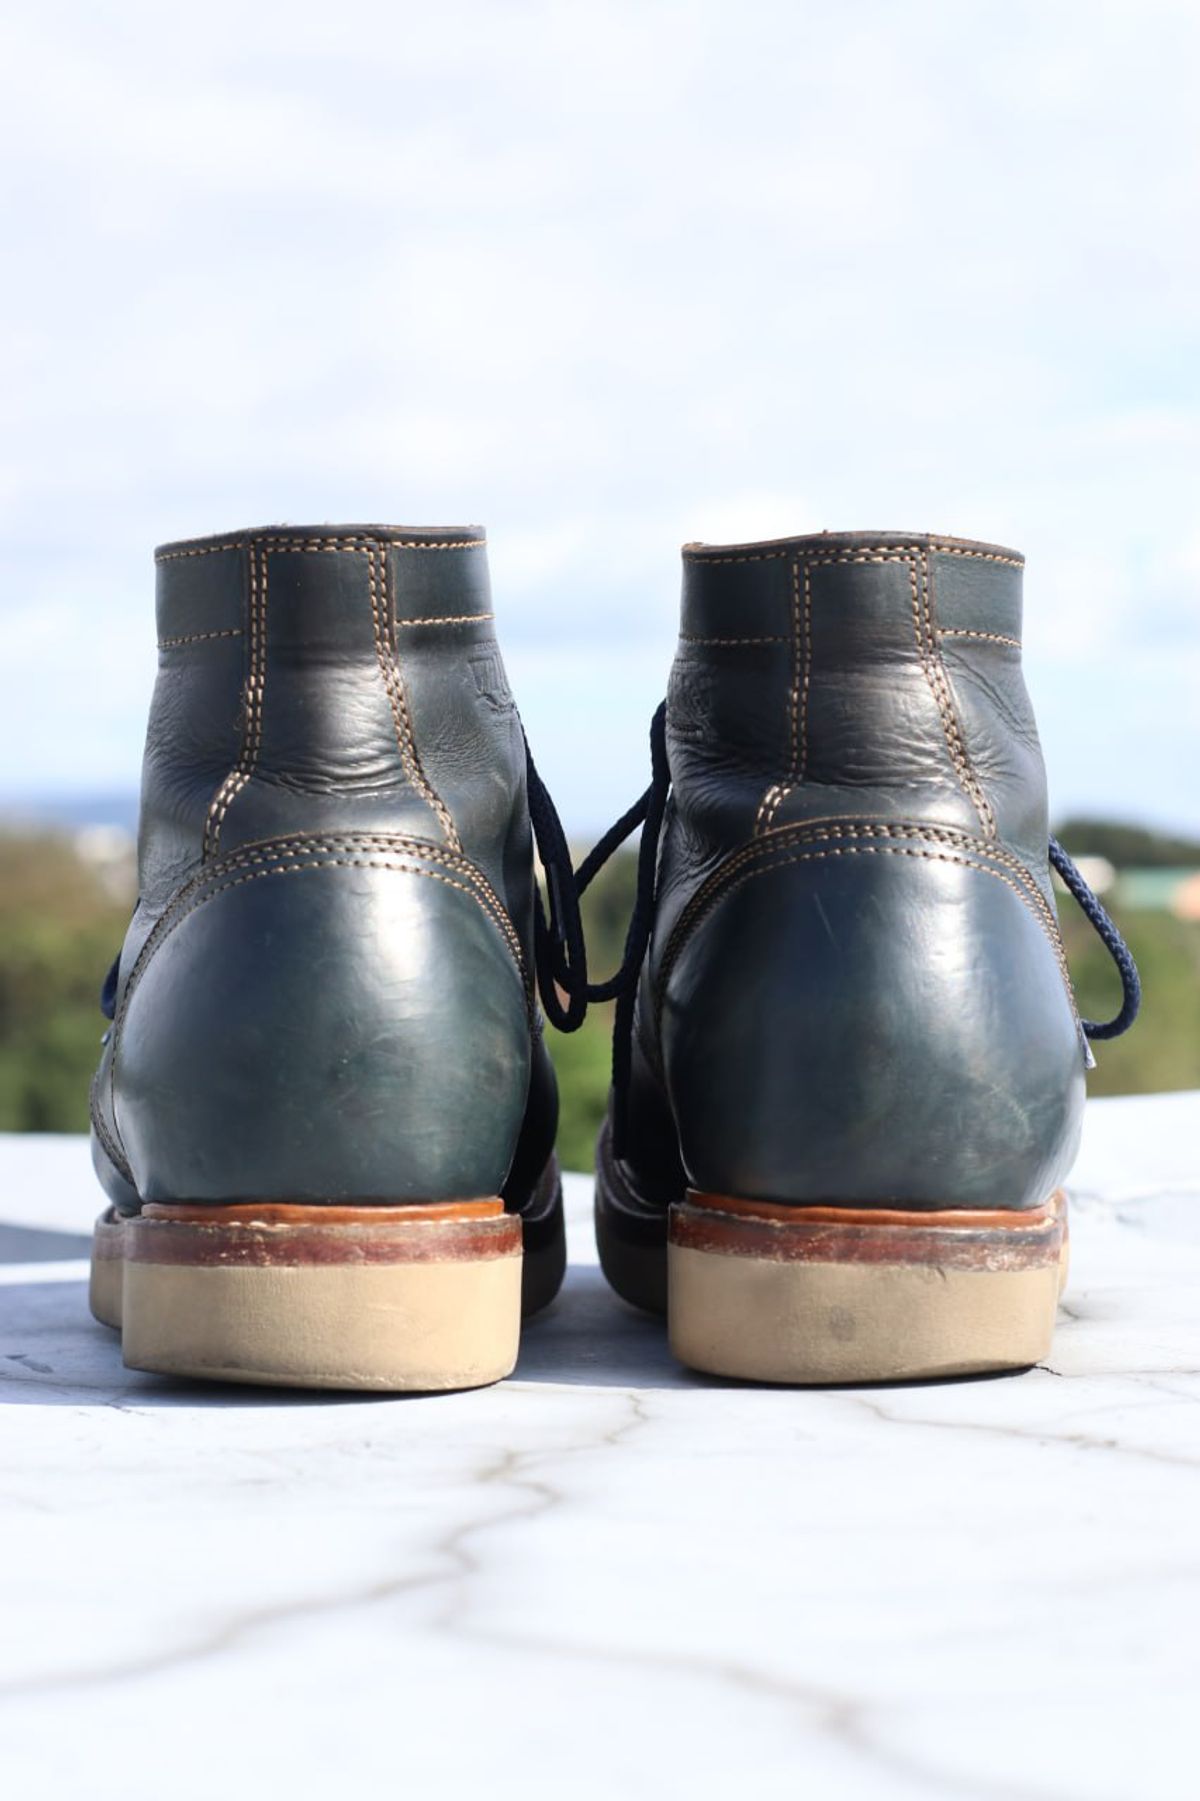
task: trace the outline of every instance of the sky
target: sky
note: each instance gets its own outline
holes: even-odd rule
[[[574,834],[598,831],[645,786],[647,721],[664,688],[677,624],[680,544],[860,527],[935,531],[1014,544],[1026,553],[1026,669],[1050,769],[1052,807],[1200,831],[1200,15],[1192,0],[971,0],[594,0],[583,4],[492,0],[87,4],[10,0],[0,17],[0,136],[4,265],[0,309],[0,800],[135,786],[154,658],[152,547],[163,540],[273,522],[485,523],[503,654],[538,761]]]

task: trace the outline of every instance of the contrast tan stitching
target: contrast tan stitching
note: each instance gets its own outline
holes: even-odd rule
[[[1021,642],[1018,638],[1008,635],[964,628],[938,628],[938,635],[941,639],[952,638],[962,638],[990,642],[1021,649]]]
[[[441,863],[460,874],[476,888],[509,941],[518,963],[524,968],[524,950],[506,909],[482,872],[464,856],[420,839],[407,839],[393,835],[343,834],[329,840],[301,836],[270,841],[262,845],[243,847],[212,864],[175,899],[181,898],[195,887],[240,868],[277,862],[281,858],[290,856],[305,859],[316,853],[354,857],[375,851]]]
[[[790,759],[788,780],[769,789],[758,809],[754,828],[756,833],[770,828],[781,804],[805,778],[807,763],[808,715],[812,656],[811,621],[812,604],[810,562],[797,559],[792,569],[793,648],[792,683],[789,695],[790,730]]]
[[[263,866],[230,876],[229,871],[238,865],[232,860],[214,880],[210,871],[192,879],[158,921],[141,950],[128,979],[113,1028],[112,1065],[115,1070],[117,1043],[128,1005],[150,959],[166,937],[187,917],[221,892],[255,880],[331,867],[349,868],[388,869],[434,879],[467,895],[499,926],[521,974],[528,1000],[530,990],[522,947],[506,913],[502,921],[477,888],[431,869],[411,867],[412,859],[407,852],[391,856],[319,856],[286,863],[271,863],[264,857]]]
[[[786,636],[780,635],[749,636],[743,637],[721,637],[680,632],[680,642],[705,646],[726,647],[787,644],[790,640]]]
[[[369,545],[384,547],[437,551],[465,549],[485,546],[485,538],[455,541],[413,541],[382,538],[263,538],[157,553],[154,560],[158,563],[204,556],[261,545],[270,550],[303,551],[361,551]]]
[[[897,839],[935,842],[987,858],[1006,867],[1025,885],[1030,903],[1036,908],[1054,942],[1062,949],[1057,918],[1030,871],[1005,846],[973,837],[957,828],[922,824],[897,824],[857,821],[850,824],[832,816],[825,820],[811,820],[778,828],[766,838],[749,843],[731,857],[698,889],[681,913],[673,932],[685,933],[723,883],[747,865],[773,855],[777,848],[808,839]],[[1065,950],[1060,959],[1066,969]]]
[[[171,648],[188,644],[244,636],[244,628],[238,627],[187,634],[162,638],[158,639],[158,649]]]
[[[756,814],[754,828],[755,835],[766,830],[768,823],[773,817],[784,791],[782,784],[775,783],[768,788],[763,796]]]
[[[682,554],[685,561],[700,561],[706,564],[737,564],[771,560],[782,560],[791,553],[785,549],[776,551],[715,556],[701,550],[684,550]]]
[[[99,1103],[99,1071],[90,1084],[90,1111],[91,1121],[104,1149],[114,1165],[124,1177],[132,1183],[132,1175],[124,1150],[116,1141],[108,1129]]]
[[[386,555],[372,547],[366,550],[369,596],[372,614],[377,659],[392,711],[397,742],[403,766],[413,787],[435,814],[442,826],[449,844],[456,850],[462,849],[451,814],[425,778],[418,756],[402,676],[391,645],[387,625],[389,610]],[[379,565],[378,582],[376,566],[377,553]]]
[[[945,669],[940,656],[930,600],[928,556],[924,554],[908,562],[915,636],[920,661],[940,714],[945,741],[961,786],[976,809],[987,838],[995,838],[997,830],[994,815],[970,762]]]
[[[248,549],[249,592],[248,609],[249,632],[248,665],[245,688],[243,736],[237,763],[214,795],[207,814],[201,856],[206,860],[217,853],[223,823],[234,800],[248,784],[256,764],[262,736],[266,654],[267,598],[267,561],[253,544]]]
[[[248,539],[241,542],[217,544],[188,549],[166,552],[156,552],[154,558],[156,564],[170,561],[240,550],[248,547]]]
[[[506,909],[482,872],[464,856],[425,840],[393,834],[364,834],[333,834],[327,839],[302,835],[262,841],[239,848],[199,870],[174,896],[167,913],[212,881],[247,865],[264,865],[292,855],[301,859],[313,852],[352,859],[361,852],[378,851],[392,856],[439,862],[474,884],[508,939],[518,964],[525,969],[524,950]],[[147,952],[161,922],[161,918],[146,942]]]
[[[930,542],[929,548],[930,552],[942,555],[951,555],[969,559],[993,562],[1001,565],[1020,569],[1024,567],[1024,557],[1005,555],[995,552],[962,548],[934,541]]]
[[[459,625],[493,620],[495,616],[493,612],[482,612],[478,614],[450,616],[433,616],[403,619],[398,617],[395,621],[396,627],[451,625]]]
[[[991,562],[1015,568],[1024,568],[1024,559],[994,552],[964,548],[934,541],[924,544],[863,546],[845,547],[824,558],[811,557],[804,551],[798,553],[812,564],[856,560],[898,559],[927,551],[938,554]],[[779,559],[791,554],[788,550],[729,556],[713,556],[702,550],[684,550],[684,560],[714,564],[737,563]]]
[[[754,877],[786,865],[863,854],[896,855],[922,860],[933,860],[970,868],[990,875],[1010,889],[1037,921],[1050,943],[1075,1018],[1079,1018],[1065,955],[1057,928],[1048,931],[1043,912],[1033,905],[1029,891],[1009,875],[972,855],[948,849],[936,851],[912,845],[855,843],[822,850],[801,851],[787,856],[769,856],[764,847],[758,867],[746,868],[726,881],[720,879],[732,865],[712,879],[703,907],[689,908],[677,923],[665,950],[656,985],[656,1011],[661,1014],[662,997],[673,965],[681,951],[688,932],[717,902]],[[988,846],[983,853],[990,858],[993,852]]]

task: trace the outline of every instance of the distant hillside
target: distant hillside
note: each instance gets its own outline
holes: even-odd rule
[[[1162,833],[1134,825],[1097,819],[1080,818],[1066,820],[1054,833],[1073,857],[1103,857],[1117,869],[1138,868],[1200,868],[1200,841]]]
[[[0,827],[7,829],[71,829],[97,825],[114,825],[132,833],[136,831],[138,815],[138,796],[135,789],[100,793],[68,795],[0,795]]]

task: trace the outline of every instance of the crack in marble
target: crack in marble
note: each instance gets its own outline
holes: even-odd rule
[[[537,1488],[542,1503],[532,1508],[518,1508],[496,1518],[466,1521],[430,1545],[428,1555],[448,1557],[456,1567],[446,1570],[430,1570],[366,1585],[355,1592],[279,1603],[242,1614],[188,1643],[126,1659],[118,1663],[74,1671],[15,1678],[0,1683],[0,1702],[104,1687],[204,1661],[234,1649],[246,1639],[284,1624],[371,1607],[469,1576],[478,1570],[462,1547],[465,1541],[479,1533],[532,1518],[563,1498],[548,1485],[523,1482],[519,1485]],[[512,1481],[512,1474],[522,1463],[615,1445],[633,1426],[645,1423],[647,1416],[642,1398],[631,1391],[625,1395],[633,1417],[613,1431],[589,1438],[578,1444],[527,1452],[509,1451],[464,1478],[464,1486],[484,1488]]]
[[[1172,1467],[1200,1470],[1200,1459],[1174,1455],[1167,1452],[1125,1443],[1113,1438],[1101,1438],[1081,1433],[1066,1433],[967,1419],[938,1420],[893,1414],[865,1396],[848,1394],[845,1399],[885,1423],[897,1426],[987,1435],[1021,1440],[1044,1445],[1060,1445],[1074,1449],[1104,1451],[1137,1458]],[[1058,1375],[1063,1372],[1046,1372]]]

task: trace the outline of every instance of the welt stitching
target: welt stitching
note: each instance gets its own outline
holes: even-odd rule
[[[156,563],[199,557],[261,545],[274,549],[292,551],[360,551],[371,545],[420,550],[440,551],[482,547],[487,540],[477,539],[454,541],[414,541],[377,538],[319,538],[258,538],[155,554]]]
[[[780,829],[773,837],[773,845],[765,841],[753,841],[732,856],[695,894],[680,915],[672,934],[687,932],[694,918],[705,910],[713,894],[720,890],[724,882],[749,863],[772,855],[773,848],[808,837],[814,839],[896,838],[920,841],[930,839],[962,851],[982,855],[1008,868],[1025,885],[1030,902],[1040,913],[1052,940],[1056,943],[1060,964],[1066,972],[1066,963],[1057,918],[1028,869],[1002,845],[974,838],[957,828],[928,825],[893,825],[881,823],[848,824],[835,821],[810,821]]]
[[[402,676],[391,644],[388,623],[390,612],[386,554],[369,547],[366,552],[369,596],[372,614],[377,660],[391,707],[401,760],[412,786],[435,814],[442,826],[450,845],[456,850],[461,848],[455,825],[448,810],[426,780],[418,756]],[[377,553],[379,564],[378,585],[376,567]]]
[[[207,631],[160,638],[157,642],[157,647],[161,649],[205,641],[244,636],[243,627]]]
[[[1015,648],[1021,648],[1021,640],[1010,635],[964,628],[946,628],[938,627],[939,638],[962,638],[992,642]]]
[[[495,924],[495,917],[476,890],[450,876],[430,869],[414,868],[398,860],[369,860],[351,858],[319,858],[252,870],[214,882],[207,880],[193,884],[193,893],[187,904],[165,913],[144,946],[131,972],[113,1028],[113,1054],[111,1059],[114,1070],[120,1030],[132,996],[154,952],[181,922],[220,893],[255,880],[331,867],[385,869],[427,877],[469,896]],[[522,957],[518,967],[524,981],[525,971]]]
[[[855,844],[831,849],[799,852],[790,856],[765,859],[758,868],[745,869],[735,879],[720,885],[714,884],[704,908],[697,912],[691,923],[696,924],[717,902],[756,876],[787,865],[859,854],[897,855],[922,860],[934,860],[971,868],[999,880],[1014,893],[1046,933],[1062,977],[1073,1014],[1079,1017],[1061,940],[1046,931],[1044,919],[1031,904],[1028,894],[1012,877],[977,858],[948,850],[934,851],[913,846]],[[656,1015],[661,1022],[662,1000],[668,978],[682,948],[685,935],[682,916],[671,935],[657,979],[655,999]]]

